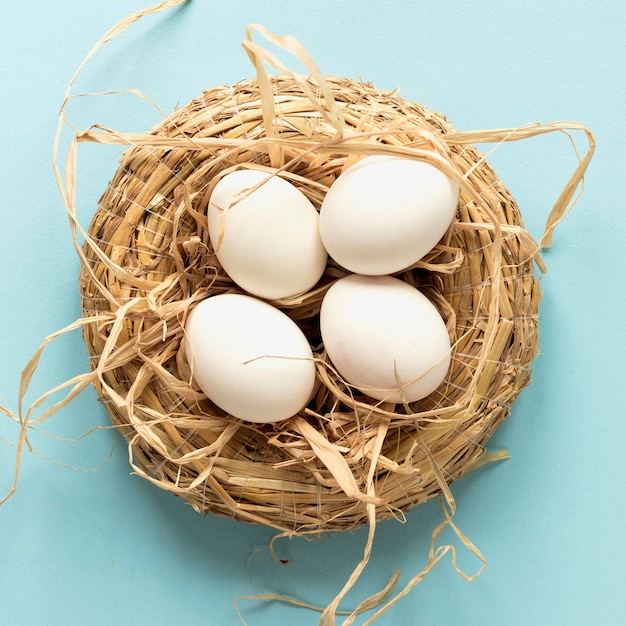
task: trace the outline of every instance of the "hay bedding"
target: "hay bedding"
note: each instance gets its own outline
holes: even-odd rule
[[[532,266],[533,244],[523,229],[517,204],[476,149],[446,140],[455,131],[442,116],[368,84],[342,79],[326,79],[347,121],[343,137],[335,139],[335,128],[323,122],[295,79],[279,77],[270,81],[277,106],[277,143],[266,143],[258,79],[207,91],[151,132],[155,140],[217,138],[217,148],[190,149],[140,145],[126,152],[90,226],[80,284],[84,316],[98,315],[99,321],[85,326],[85,337],[94,368],[102,373],[96,386],[111,417],[131,443],[135,465],[142,475],[183,497],[198,510],[267,524],[287,531],[338,530],[366,522],[365,502],[376,501],[378,518],[396,514],[441,492],[441,475],[449,482],[463,475],[482,457],[488,436],[508,413],[510,404],[529,380],[529,366],[536,352],[539,290]],[[230,418],[197,390],[179,349],[186,316],[199,299],[239,290],[219,266],[209,243],[205,215],[211,189],[220,173],[242,166],[280,169],[318,208],[325,192],[355,153],[411,145],[410,151],[435,150],[445,152],[478,199],[461,192],[457,219],[443,241],[424,262],[398,276],[423,290],[435,303],[447,322],[454,349],[452,366],[444,384],[428,398],[404,407],[385,407],[349,388],[335,373],[325,355],[317,327],[320,303],[330,283],[346,272],[331,262],[318,287],[303,296],[275,303],[305,330],[317,358],[318,379],[314,399],[300,416],[277,424],[255,425]],[[278,147],[273,164],[267,146]]]
[[[304,48],[290,37],[277,37],[261,27],[250,27],[244,44],[258,77],[207,91],[145,134],[121,134],[98,126],[77,134],[69,151],[65,178],[56,170],[72,226],[81,262],[80,290],[84,318],[69,328],[82,328],[93,369],[75,381],[60,409],[86,386],[93,383],[112,421],[127,440],[131,465],[139,475],[186,500],[195,510],[271,526],[287,534],[312,534],[369,525],[368,547],[351,580],[324,614],[331,623],[339,601],[366,564],[377,519],[399,517],[410,508],[439,495],[444,503],[445,525],[451,525],[468,548],[476,551],[451,522],[455,504],[448,485],[486,461],[506,455],[485,455],[486,443],[530,378],[530,365],[537,352],[540,291],[533,264],[543,265],[537,251],[550,242],[554,227],[571,207],[593,150],[593,139],[586,128],[574,123],[536,124],[520,128],[458,133],[444,116],[366,82],[322,76]],[[433,161],[433,153],[446,158],[445,170],[461,187],[456,218],[443,239],[426,258],[396,276],[424,291],[445,318],[453,347],[452,364],[443,385],[423,401],[397,405],[373,402],[340,379],[325,355],[318,328],[319,305],[330,284],[347,272],[330,261],[318,286],[302,296],[273,302],[302,327],[314,350],[318,375],[313,400],[300,414],[277,424],[259,425],[233,419],[211,403],[195,385],[180,348],[186,316],[196,303],[209,296],[238,290],[216,260],[207,234],[206,213],[209,196],[219,177],[238,167],[262,168],[291,181],[319,208],[325,192],[343,169],[365,154],[386,153]],[[585,131],[590,146],[553,209],[539,246],[524,228],[517,202],[473,144],[512,141],[554,131]],[[86,232],[78,223],[74,201],[76,147],[82,141],[128,145]],[[252,40],[255,32],[298,57],[311,73],[306,77],[296,74]],[[129,17],[106,35],[94,50],[152,8]],[[444,554],[432,548],[428,567],[410,582],[399,598]],[[39,352],[24,371],[24,389],[37,365]],[[280,73],[270,78],[265,65],[272,65]]]

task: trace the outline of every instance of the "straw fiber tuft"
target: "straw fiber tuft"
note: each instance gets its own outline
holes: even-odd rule
[[[81,263],[80,288],[83,317],[45,339],[22,372],[17,413],[0,404],[0,411],[20,424],[13,483],[0,505],[16,491],[20,464],[30,429],[66,406],[89,385],[94,385],[114,425],[127,439],[130,463],[137,474],[184,499],[197,511],[266,525],[281,531],[275,536],[311,535],[368,525],[368,536],[362,558],[335,599],[324,610],[284,596],[255,595],[256,600],[275,599],[322,610],[320,625],[333,626],[340,604],[369,561],[378,519],[393,517],[402,520],[405,510],[438,496],[445,518],[432,532],[428,563],[390,600],[398,575],[397,571],[382,590],[358,604],[344,623],[352,623],[355,615],[382,605],[365,624],[370,624],[414,587],[449,552],[456,571],[469,580],[478,576],[487,561],[453,522],[455,505],[449,484],[486,462],[506,457],[506,452],[486,453],[487,440],[510,412],[511,405],[530,380],[530,366],[537,353],[540,291],[534,268],[545,269],[538,250],[550,245],[554,229],[577,201],[596,142],[581,123],[560,122],[487,130],[457,132],[444,116],[368,83],[322,75],[306,50],[291,36],[278,37],[257,24],[248,27],[243,45],[257,73],[254,79],[208,90],[147,133],[122,133],[97,125],[73,135],[63,172],[58,163],[60,140],[73,85],[87,60],[101,47],[143,16],[181,4],[186,0],[168,0],[129,15],[107,32],[88,54],[70,82],[60,112],[53,153],[54,170]],[[201,299],[240,290],[219,265],[208,236],[206,212],[211,191],[222,176],[238,168],[257,168],[285,178],[299,188],[317,208],[340,173],[360,158],[373,154],[391,154],[429,161],[449,175],[461,189],[455,219],[442,239],[425,258],[396,276],[423,291],[444,317],[452,344],[451,365],[445,380],[428,398],[408,404],[376,403],[341,380],[326,357],[318,326],[321,301],[329,286],[347,272],[330,260],[316,288],[301,296],[273,302],[299,325],[312,345],[316,367],[316,385],[311,403],[297,415],[276,424],[252,424],[231,417],[211,403],[196,385],[181,348],[186,318]],[[578,157],[573,132],[584,132],[589,145],[552,209],[538,245],[525,229],[517,202],[474,145],[513,142],[552,132],[567,134]],[[46,345],[76,328],[82,329],[92,368],[47,392],[26,408],[24,398]],[[77,151],[82,141],[127,147],[86,231],[77,219]],[[476,575],[466,575],[456,564],[454,544],[437,545],[445,527],[483,563]],[[298,58],[308,71],[307,77],[295,73],[252,40],[255,32]],[[47,408],[41,408],[63,389],[67,395]],[[267,64],[278,73],[270,78]]]

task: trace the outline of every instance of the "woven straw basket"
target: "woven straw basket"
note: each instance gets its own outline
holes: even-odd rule
[[[305,78],[285,70],[271,78],[262,67],[273,59],[249,39],[244,45],[257,70],[257,78],[207,91],[146,134],[125,137],[95,129],[84,132],[78,140],[130,144],[102,198],[82,245],[81,297],[85,317],[84,338],[92,361],[93,381],[111,419],[127,439],[134,470],[143,477],[185,499],[195,510],[267,525],[291,534],[347,529],[392,516],[439,495],[449,495],[448,485],[486,461],[485,444],[530,378],[530,365],[537,352],[537,327],[540,292],[533,266],[539,247],[524,228],[516,201],[472,143],[522,138],[556,129],[540,127],[482,134],[457,132],[444,116],[365,82],[320,76],[313,64],[301,53],[313,71]],[[206,398],[195,384],[180,348],[187,315],[200,300],[213,295],[240,291],[218,264],[207,234],[206,211],[211,190],[221,175],[240,167],[264,168],[293,182],[318,209],[329,185],[356,159],[378,152],[429,160],[436,153],[448,162],[447,172],[461,187],[456,219],[435,249],[413,267],[396,276],[425,292],[445,319],[453,347],[451,367],[443,384],[423,401],[394,406],[374,402],[345,383],[329,364],[318,331],[319,304],[331,283],[347,273],[330,260],[319,284],[303,296],[273,302],[300,325],[313,347],[318,372],[314,396],[301,414],[276,424],[251,424],[228,416]],[[547,238],[573,193],[570,188],[548,227]]]

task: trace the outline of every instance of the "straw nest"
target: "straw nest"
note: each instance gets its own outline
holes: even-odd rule
[[[537,352],[537,321],[540,292],[532,263],[537,247],[524,228],[517,203],[482,156],[443,116],[368,83],[327,77],[321,90],[319,81],[280,76],[264,82],[256,78],[231,86],[212,89],[177,111],[129,147],[101,200],[82,248],[81,296],[86,323],[84,332],[98,392],[112,420],[129,443],[132,466],[138,474],[185,499],[195,510],[272,526],[292,534],[346,529],[401,513],[444,492],[451,483],[484,462],[486,443],[530,378],[529,367]],[[408,405],[388,406],[363,396],[340,379],[327,361],[316,320],[325,290],[346,272],[330,261],[318,286],[303,296],[274,303],[301,326],[315,351],[317,378],[314,397],[300,415],[276,424],[258,425],[231,418],[209,401],[194,383],[180,348],[186,316],[200,300],[212,295],[240,291],[221,268],[210,245],[205,217],[211,189],[221,174],[239,167],[265,168],[289,179],[319,208],[326,191],[343,169],[362,155],[384,152],[426,159],[435,152],[444,157],[461,190],[455,221],[439,244],[425,259],[397,276],[424,291],[445,318],[453,346],[452,365],[443,384],[426,399]]]

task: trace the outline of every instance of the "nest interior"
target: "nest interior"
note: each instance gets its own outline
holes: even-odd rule
[[[514,400],[531,379],[529,367],[537,352],[537,319],[540,294],[533,264],[534,243],[524,228],[517,203],[478,150],[463,141],[445,117],[368,83],[339,78],[326,78],[343,118],[341,135],[325,114],[331,110],[313,79],[306,81],[317,97],[312,100],[292,77],[273,77],[271,127],[257,78],[208,91],[171,115],[123,154],[119,167],[101,199],[83,244],[80,288],[84,316],[91,319],[84,332],[99,395],[111,419],[128,441],[133,469],[143,477],[185,499],[195,510],[268,525],[293,534],[352,528],[368,522],[368,506],[374,505],[376,519],[397,515],[440,494],[445,486],[481,464],[488,438],[507,415]],[[279,423],[262,425],[235,420],[211,403],[195,385],[180,348],[186,316],[196,303],[211,295],[240,291],[219,265],[209,242],[205,214],[212,187],[221,174],[239,167],[264,167],[293,182],[318,208],[328,188],[345,167],[364,154],[383,152],[421,156],[430,150],[444,156],[461,185],[456,218],[441,242],[425,259],[396,276],[424,291],[445,318],[453,347],[451,367],[443,384],[426,399],[406,405],[390,406],[373,401],[347,385],[330,368],[319,334],[317,318],[324,293],[345,271],[330,261],[319,285],[303,296],[273,302],[299,324],[311,343],[317,362],[316,388],[311,402],[299,415]]]

